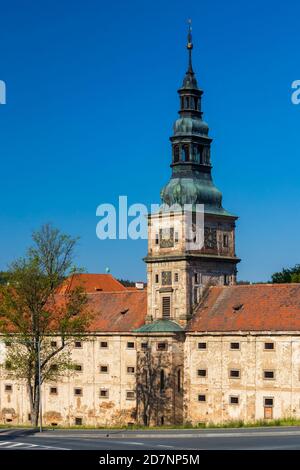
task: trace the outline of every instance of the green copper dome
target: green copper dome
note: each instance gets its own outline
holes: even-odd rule
[[[174,136],[183,135],[198,135],[207,136],[209,129],[208,124],[202,120],[198,118],[190,117],[182,117],[177,119],[175,123],[173,128],[174,132]]]
[[[148,324],[146,324],[139,328],[132,331],[139,333],[150,333],[155,332],[153,333],[162,332],[170,332],[175,333],[182,332],[183,330],[180,325],[173,321],[166,319],[160,319]]]

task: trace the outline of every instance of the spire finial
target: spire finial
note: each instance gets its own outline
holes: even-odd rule
[[[193,47],[192,38],[192,21],[190,18],[188,21],[188,35],[187,40],[188,38],[187,47],[189,54],[189,64],[188,71],[189,73],[193,73],[192,62],[192,51]]]

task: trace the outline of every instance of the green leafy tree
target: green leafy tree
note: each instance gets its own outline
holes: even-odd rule
[[[25,257],[14,262],[8,270],[9,284],[0,286],[0,330],[3,334],[7,345],[6,352],[5,372],[17,380],[24,380],[27,385],[31,414],[32,425],[37,426],[39,418],[40,402],[40,391],[39,382],[55,380],[72,370],[71,350],[75,338],[82,337],[88,326],[91,318],[91,313],[88,309],[87,295],[82,288],[77,288],[64,295],[57,295],[57,290],[64,278],[74,271],[73,264],[74,251],[77,241],[48,224],[43,226],[39,231],[32,233],[33,244]]]
[[[277,272],[272,275],[271,278],[273,283],[299,283],[300,281],[300,264],[296,264],[293,268],[283,268],[281,272]]]

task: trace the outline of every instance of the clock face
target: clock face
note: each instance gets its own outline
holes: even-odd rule
[[[204,230],[204,244],[206,249],[216,249],[217,247],[217,233],[216,229],[211,229],[213,228],[206,227]]]
[[[163,228],[165,229],[160,229],[160,247],[163,248],[169,248],[174,246],[174,228]]]

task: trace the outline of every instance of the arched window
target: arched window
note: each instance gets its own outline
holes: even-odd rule
[[[198,105],[199,105],[198,98],[195,98],[195,109],[198,110],[199,110]]]
[[[174,147],[174,163],[179,162],[179,147],[180,146],[176,145]]]
[[[190,102],[189,97],[185,97],[185,108],[188,109],[189,109]]]
[[[184,109],[184,98],[182,95],[181,100],[181,109]]]
[[[184,161],[186,162],[190,161],[190,153],[189,149],[190,150],[188,145],[184,145],[183,147],[184,157]]]

